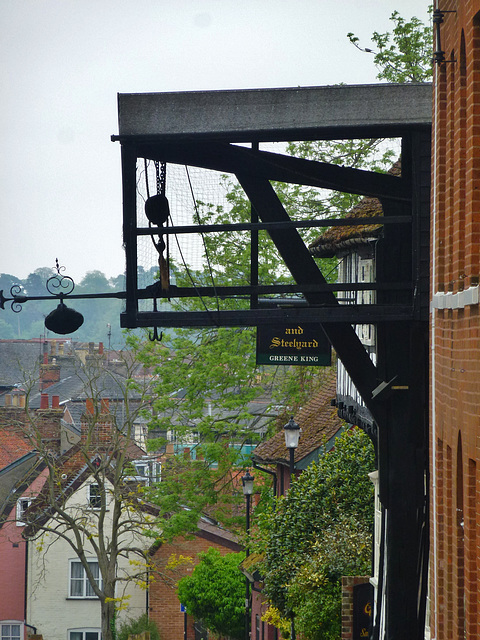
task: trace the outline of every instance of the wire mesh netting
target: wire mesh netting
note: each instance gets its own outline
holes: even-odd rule
[[[227,203],[226,196],[229,187],[220,173],[199,168],[173,164],[168,164],[166,169],[165,194],[169,202],[170,214],[170,223],[176,226],[192,225],[198,223],[196,215],[196,203],[201,202],[217,207],[225,207]],[[201,268],[204,263],[204,249],[200,233],[189,233],[187,234],[177,234],[164,239],[168,244],[168,255],[177,264],[186,264],[190,268],[196,270]],[[157,193],[157,180],[155,162],[148,161],[145,166],[140,160],[137,172],[137,227],[142,228],[148,227],[148,221],[144,210],[146,198]],[[158,269],[158,253],[154,243],[157,239],[156,235],[153,242],[150,235],[138,237],[137,243],[138,261],[138,284],[140,288],[152,284],[152,278]]]

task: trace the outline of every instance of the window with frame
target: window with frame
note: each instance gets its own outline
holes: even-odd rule
[[[99,485],[95,483],[91,483],[93,484],[88,485],[88,503],[90,508],[95,509],[100,509],[102,505],[102,500],[101,489]]]
[[[73,629],[69,630],[68,635],[68,640],[101,640],[101,630],[93,628],[88,628],[84,629]]]
[[[70,560],[69,596],[71,598],[95,598],[97,597],[92,586],[89,581],[85,569],[79,560]],[[100,572],[98,562],[94,561],[90,561],[88,564],[97,585],[101,588],[102,585]],[[89,639],[82,639],[85,640],[91,640]]]
[[[23,526],[26,524],[24,520],[24,514],[32,502],[32,498],[26,497],[22,497],[17,501],[16,512],[16,522],[17,526]]]
[[[10,622],[6,623],[1,623],[1,640],[20,640],[21,636],[21,623],[15,622]]]

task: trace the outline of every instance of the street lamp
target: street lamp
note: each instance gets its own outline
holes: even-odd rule
[[[253,492],[254,478],[247,469],[245,474],[242,478],[242,487],[246,502],[246,530],[247,538],[246,557],[249,557],[248,539],[250,528],[250,506],[251,496]],[[250,590],[250,582],[247,576],[246,578],[245,611],[245,640],[249,640],[250,634],[250,612],[249,608]]]
[[[290,484],[295,472],[294,458],[295,450],[298,446],[300,433],[300,427],[294,420],[292,415],[288,422],[284,427],[285,439],[285,443],[290,455]],[[294,619],[294,616],[292,612],[291,621],[291,640],[295,640],[296,638]]]
[[[289,448],[290,458],[290,479],[292,479],[294,475],[294,458],[295,450],[298,446],[299,439],[300,433],[300,427],[294,420],[292,415],[288,422],[284,427],[285,439],[285,443],[288,450]]]

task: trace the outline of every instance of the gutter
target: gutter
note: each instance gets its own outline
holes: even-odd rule
[[[254,461],[253,462],[253,466],[254,468],[264,472],[273,476],[273,493],[275,498],[277,493],[276,491],[277,483],[277,476],[276,472],[272,471],[269,469],[261,467],[259,464]]]

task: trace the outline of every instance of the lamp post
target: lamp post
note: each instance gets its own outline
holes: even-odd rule
[[[295,472],[295,465],[294,460],[295,450],[298,446],[300,433],[300,427],[294,420],[292,415],[288,422],[284,427],[285,439],[285,443],[290,455],[289,459],[290,473],[290,485]],[[296,640],[295,626],[294,621],[294,616],[292,611],[291,622],[291,640]]]
[[[293,477],[295,469],[294,464],[294,458],[295,450],[298,446],[299,439],[300,433],[300,427],[294,420],[292,415],[288,422],[284,427],[285,439],[285,443],[288,450],[289,448],[290,458],[290,483]]]
[[[247,468],[245,475],[242,478],[242,487],[246,502],[246,530],[247,538],[246,557],[249,557],[248,538],[250,530],[250,506],[251,496],[253,492],[254,476],[251,475]],[[249,640],[250,634],[250,612],[249,608],[250,590],[250,586],[248,577],[246,577],[245,608],[245,640]]]

